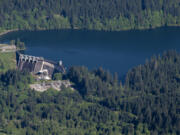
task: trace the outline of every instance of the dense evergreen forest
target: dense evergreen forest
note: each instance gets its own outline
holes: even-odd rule
[[[180,135],[180,54],[174,51],[169,51],[160,56],[154,56],[143,65],[138,66],[132,69],[127,73],[125,81],[123,85],[118,79],[117,73],[113,75],[107,71],[105,71],[101,68],[90,71],[85,67],[71,67],[67,73],[63,75],[63,79],[69,79],[74,85],[75,90],[65,89],[59,92],[51,89],[42,93],[31,90],[27,84],[34,82],[33,76],[26,72],[21,72],[11,69],[6,72],[1,73],[0,78],[0,134],[27,135]]]
[[[30,30],[39,29],[67,29],[71,28],[76,29],[83,29],[106,30],[116,30],[139,29],[144,29],[157,27],[164,26],[180,26],[180,0],[0,0],[0,31],[6,30],[19,29],[32,29]]]

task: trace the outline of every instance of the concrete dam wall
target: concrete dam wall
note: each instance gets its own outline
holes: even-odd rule
[[[46,73],[47,76],[52,77],[53,73],[56,72],[60,72],[64,73],[65,71],[65,69],[63,65],[62,66],[62,61],[56,63],[56,62],[46,60],[42,57],[38,57],[17,53],[17,68],[21,71],[26,71],[30,72],[34,74],[42,73]]]

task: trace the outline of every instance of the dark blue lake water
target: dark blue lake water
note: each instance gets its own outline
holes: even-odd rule
[[[102,67],[111,71],[112,72],[118,72],[120,76],[123,76],[128,70],[134,66],[145,63],[145,60],[150,58],[153,54],[157,54],[161,53],[166,50],[173,49],[180,51],[180,28],[174,27],[170,27],[168,28],[160,28],[152,30],[134,31],[111,32],[95,31],[73,30],[65,30],[55,31],[57,30],[49,31],[21,31],[10,33],[0,37],[0,42],[7,42],[13,39],[19,38],[25,42],[27,50],[25,52],[26,54],[38,56],[42,56],[48,59],[57,61],[62,59],[65,66],[69,67],[73,65],[82,65],[86,66],[91,69],[98,67]]]

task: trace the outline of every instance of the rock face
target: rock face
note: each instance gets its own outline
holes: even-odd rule
[[[17,68],[21,71],[27,71],[33,73],[35,75],[39,74],[40,76],[41,74],[42,80],[44,76],[44,79],[50,79],[52,76],[54,72],[60,72],[64,73],[65,71],[65,69],[63,65],[58,65],[60,64],[52,61],[45,60],[43,57],[38,57],[27,55],[22,54],[18,53],[17,56]]]
[[[62,87],[66,88],[70,88],[73,90],[72,86],[71,88],[71,84],[68,80],[57,80],[59,81],[44,82],[33,84],[30,85],[30,88],[36,91],[43,92],[51,88],[55,89],[55,90],[59,91],[63,88]]]

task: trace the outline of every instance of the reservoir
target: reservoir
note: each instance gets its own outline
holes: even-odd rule
[[[115,32],[96,31],[78,30],[61,30],[39,31],[21,31],[9,33],[5,35],[0,37],[0,43],[6,43],[14,39],[20,38],[21,41],[25,42],[27,48],[24,53],[29,55],[40,56],[44,57],[44,58],[56,61],[62,60],[64,65],[67,67],[74,65],[87,66],[90,70],[98,67],[102,67],[112,72],[112,73],[117,72],[120,76],[124,76],[127,71],[133,67],[145,63],[146,59],[150,59],[151,56],[161,54],[165,51],[174,49],[180,52],[180,28],[174,27],[169,27],[167,28],[161,28],[150,30],[145,30],[139,31],[139,30]]]

